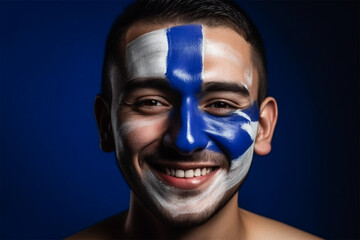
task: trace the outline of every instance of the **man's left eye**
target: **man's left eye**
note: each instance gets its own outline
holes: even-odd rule
[[[220,108],[234,108],[234,107],[227,103],[219,101],[220,102],[215,102],[209,105],[209,107]]]
[[[226,116],[232,113],[238,109],[237,107],[236,107],[232,104],[225,101],[214,101],[204,106],[203,109],[206,112],[213,115],[220,116]]]

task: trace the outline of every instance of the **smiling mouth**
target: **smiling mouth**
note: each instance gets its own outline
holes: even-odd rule
[[[159,164],[149,164],[161,181],[170,186],[185,190],[192,190],[197,189],[201,186],[207,182],[212,178],[219,168],[220,167],[204,166],[193,166],[195,167],[189,166],[163,166]]]
[[[162,172],[170,176],[178,178],[190,178],[204,176],[210,173],[216,169],[213,167],[201,168],[187,169],[189,170],[178,169],[172,168],[162,167]]]

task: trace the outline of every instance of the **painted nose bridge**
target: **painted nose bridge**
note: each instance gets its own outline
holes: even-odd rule
[[[205,124],[202,118],[198,108],[197,100],[190,97],[188,97],[183,100],[180,110],[180,126],[178,132],[176,136],[176,148],[181,152],[187,154],[195,151],[199,149],[204,149],[208,143],[208,139],[204,130]]]

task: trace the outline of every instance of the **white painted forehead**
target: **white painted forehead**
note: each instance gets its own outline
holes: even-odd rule
[[[129,80],[137,78],[165,78],[167,67],[167,56],[169,48],[167,36],[167,32],[168,28],[165,28],[146,33],[142,35],[126,45],[126,64]],[[202,26],[203,37],[202,52],[203,58],[212,57],[222,58],[223,60],[231,62],[241,68],[245,66],[242,60],[242,56],[229,45],[220,41],[216,41],[206,36],[206,32],[210,29]],[[247,69],[244,74],[244,77],[246,81],[245,86],[247,89],[252,83],[252,70]],[[204,68],[202,74],[204,80],[209,76],[215,74],[212,72]]]
[[[161,78],[165,77],[166,69],[166,64],[168,48],[167,36],[166,33],[167,29],[160,29],[142,35],[131,42],[126,46],[126,65],[128,76],[130,80],[135,78],[148,77],[157,77]]]

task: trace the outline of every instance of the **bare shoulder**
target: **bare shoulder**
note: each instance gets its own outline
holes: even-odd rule
[[[252,213],[243,209],[239,209],[239,212],[244,223],[247,233],[248,239],[274,239],[278,240],[283,239],[297,239],[301,240],[308,239],[322,239],[318,237],[311,234],[290,226],[286,224]]]
[[[123,236],[123,231],[127,214],[127,211],[126,211],[119,214],[113,216],[83,230],[65,239],[69,240],[92,239],[114,239]]]

